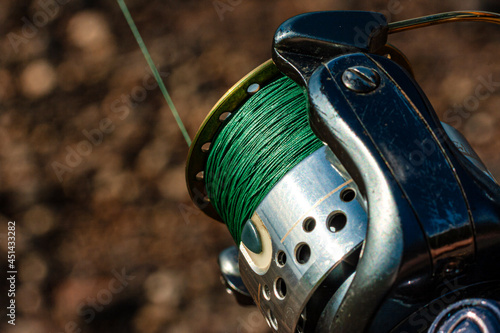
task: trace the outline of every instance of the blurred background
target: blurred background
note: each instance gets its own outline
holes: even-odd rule
[[[3,282],[7,271],[7,221],[16,221],[17,310],[16,327],[6,324],[7,284],[0,284],[0,332],[208,332],[270,332],[257,309],[240,307],[221,285],[216,260],[220,251],[234,243],[225,227],[200,213],[190,201],[184,181],[184,169],[188,148],[115,1],[83,0],[1,0],[0,8],[0,268]],[[496,1],[467,0],[463,1],[399,0],[382,1],[302,0],[176,0],[150,1],[126,0],[131,12],[189,133],[193,137],[207,113],[225,91],[252,69],[269,58],[272,36],[281,22],[290,17],[307,11],[352,9],[381,11],[392,21],[445,11],[469,9],[500,10]],[[495,176],[500,179],[500,142],[498,125],[500,101],[500,27],[474,23],[433,27],[393,36],[389,40],[406,53],[413,65],[416,77],[442,119],[459,129],[468,139]]]

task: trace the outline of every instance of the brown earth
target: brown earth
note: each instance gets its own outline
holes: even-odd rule
[[[0,298],[0,331],[8,332],[268,332],[266,323],[254,308],[240,308],[220,283],[216,259],[219,252],[233,243],[225,227],[195,210],[189,199],[184,181],[184,169],[187,147],[158,89],[154,85],[143,57],[115,1],[92,0],[2,1],[0,7],[0,199],[0,271],[7,272],[7,221],[16,221],[17,308],[16,327],[6,324],[7,286],[2,284]],[[227,89],[250,70],[270,57],[270,45],[274,31],[281,22],[294,15],[308,11],[354,9],[384,11],[392,21],[444,11],[464,9],[497,9],[494,1],[407,1],[292,0],[148,1],[128,0],[128,6],[192,138],[210,108]],[[464,133],[496,177],[500,177],[500,143],[498,126],[500,94],[495,85],[488,97],[474,105],[475,90],[485,80],[500,81],[500,28],[483,24],[463,23],[400,34],[389,39],[406,53],[412,63],[417,78],[441,117],[446,117]],[[217,11],[215,5],[225,4],[225,12]],[[457,117],[456,104],[466,109]]]

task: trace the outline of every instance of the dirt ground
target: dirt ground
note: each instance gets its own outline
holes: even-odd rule
[[[268,332],[266,323],[255,308],[240,307],[221,285],[216,260],[219,252],[234,243],[225,227],[198,212],[189,200],[184,180],[185,161],[188,149],[132,35],[115,1],[83,0],[56,0],[27,1],[1,0],[0,8],[0,268],[3,282],[8,271],[7,250],[8,221],[16,221],[16,326],[7,324],[8,284],[0,284],[0,332],[176,332]],[[280,23],[291,16],[308,11],[356,9],[382,11],[393,21],[449,10],[478,9],[500,10],[492,1],[441,1],[393,0],[389,1],[317,0],[306,1],[292,0],[148,1],[126,0],[131,12],[191,137],[196,131],[209,110],[228,88],[253,68],[269,58],[272,36]],[[416,77],[441,117],[463,132],[495,176],[500,179],[500,133],[498,129],[500,97],[500,43],[500,27],[481,24],[464,23],[430,28],[389,37],[391,41],[406,53],[413,65]],[[488,95],[476,96],[478,89]]]

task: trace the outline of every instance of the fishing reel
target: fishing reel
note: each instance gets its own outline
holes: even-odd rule
[[[399,50],[386,43],[389,34],[414,28],[460,20],[500,22],[500,15],[481,12],[454,12],[388,24],[382,14],[367,12],[349,11],[308,13],[291,18],[279,27],[273,40],[272,59],[251,72],[223,96],[205,120],[191,146],[186,171],[188,188],[194,203],[209,216],[229,225],[222,204],[215,201],[212,181],[207,180],[215,142],[231,137],[223,133],[245,104],[258,92],[283,77],[293,80],[307,95],[307,117],[311,132],[322,142],[318,148],[299,160],[266,191],[256,207],[247,212],[236,231],[237,246],[220,253],[219,261],[226,286],[242,304],[256,304],[273,330],[281,332],[500,332],[500,191],[500,187],[462,135],[452,127],[440,122],[425,95],[413,78],[409,62]],[[227,146],[244,154],[253,153],[242,138],[237,146],[233,143]],[[229,179],[237,177],[238,170],[229,170]],[[244,180],[262,183],[248,174]],[[241,199],[231,196],[228,201]]]

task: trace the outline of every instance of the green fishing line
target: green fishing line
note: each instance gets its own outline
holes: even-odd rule
[[[212,204],[225,222],[236,243],[239,244],[243,225],[252,215],[262,200],[282,177],[302,160],[321,147],[322,143],[313,133],[308,122],[306,97],[302,89],[289,78],[283,77],[266,86],[249,98],[246,103],[229,118],[227,123],[222,129],[211,146],[206,168],[206,183],[208,195]]]
[[[187,131],[170,96],[151,57],[139,32],[127,7],[123,0],[117,0],[118,3],[134,36],[158,84],[166,102],[169,107],[184,138],[188,146],[192,145],[191,144],[191,140]]]

